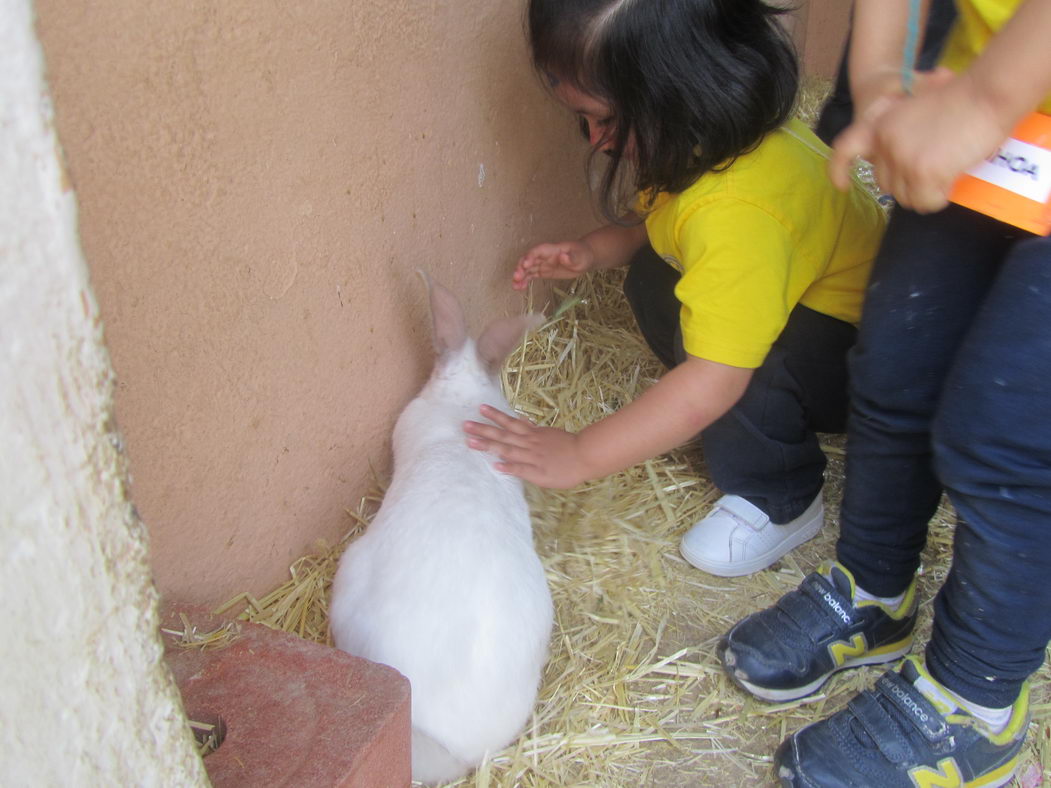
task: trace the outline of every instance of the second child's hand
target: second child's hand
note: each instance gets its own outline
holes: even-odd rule
[[[965,170],[995,150],[1010,131],[988,112],[972,91],[968,75],[956,76],[944,68],[920,80],[914,96],[880,97],[835,141],[832,163],[833,180],[840,186],[846,181],[850,162],[856,157],[867,158],[872,162],[876,179],[882,190],[892,194],[901,205],[925,214],[945,208],[954,180]]]

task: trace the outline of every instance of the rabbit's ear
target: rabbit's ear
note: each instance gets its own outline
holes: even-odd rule
[[[479,356],[491,370],[497,369],[507,356],[520,342],[526,333],[540,326],[546,320],[542,314],[529,313],[512,317],[499,319],[489,324],[478,339],[477,346]]]
[[[440,355],[462,347],[467,337],[466,321],[461,307],[455,295],[439,283],[432,281],[424,271],[417,270],[428,286],[432,323],[432,337],[435,350]]]

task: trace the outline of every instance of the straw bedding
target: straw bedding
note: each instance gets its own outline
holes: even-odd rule
[[[455,786],[769,786],[771,754],[785,735],[842,707],[854,693],[871,685],[882,668],[864,668],[834,677],[818,695],[776,707],[752,700],[726,680],[714,652],[717,639],[741,617],[776,600],[833,553],[843,468],[843,439],[827,435],[826,526],[820,535],[769,569],[745,578],[722,579],[692,569],[677,553],[679,537],[720,495],[706,478],[700,446],[688,446],[605,479],[567,491],[528,490],[538,551],[544,563],[557,612],[550,653],[534,717],[520,739]],[[514,407],[534,421],[575,430],[616,410],[656,380],[662,369],[638,334],[621,292],[618,272],[604,272],[579,279],[562,298],[575,297],[574,305],[534,334],[507,362],[503,382]],[[343,542],[296,561],[289,581],[261,600],[241,595],[222,609],[327,644],[326,591],[343,548],[366,527],[382,496],[382,479],[373,488],[349,514],[351,526]],[[1045,666],[1033,681],[1034,720],[1017,784],[1032,788],[1051,777],[1051,668]],[[932,526],[921,577],[921,622],[914,651],[920,650],[929,632],[931,599],[948,571],[954,514],[944,504]],[[803,117],[821,103],[812,90]]]

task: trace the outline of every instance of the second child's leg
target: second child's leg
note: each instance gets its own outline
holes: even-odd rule
[[[899,208],[892,217],[867,290],[859,340],[851,356],[852,404],[837,560],[851,572],[858,586],[878,597],[893,597],[906,591],[918,566],[926,540],[927,526],[940,501],[941,487],[932,466],[931,425],[954,357],[995,278],[1005,254],[1018,235],[1004,225],[963,208],[952,206],[937,214],[924,216]]]
[[[869,284],[858,342],[852,355],[852,399],[840,541],[837,548],[839,562],[808,576],[798,590],[787,595],[774,606],[742,619],[725,637],[719,648],[730,676],[747,691],[767,700],[790,700],[815,692],[833,673],[849,667],[891,661],[909,649],[915,616],[913,576],[926,538],[927,524],[942,491],[931,467],[930,428],[950,363],[992,282],[1012,239],[1004,226],[961,208],[952,207],[929,217],[898,209],[892,218]]]
[[[946,384],[948,389],[934,424],[935,465],[960,518],[954,536],[952,568],[935,602],[933,631],[926,653],[927,667],[938,681],[967,700],[988,707],[1007,707],[1018,697],[1023,681],[1042,664],[1051,630],[1051,428],[1051,249],[1051,238],[1033,238],[1016,244],[1008,257],[957,358]]]
[[[935,601],[933,629],[924,660],[910,656],[898,671],[890,671],[836,713],[791,735],[777,751],[774,765],[782,786],[901,785],[1007,785],[1017,769],[1029,722],[1029,695],[1025,680],[1042,664],[1051,634],[1051,586],[1047,581],[1051,568],[1051,434],[1046,425],[1051,408],[1051,337],[1045,323],[1051,308],[1051,239],[1029,238],[1015,243],[997,269],[994,280],[953,356],[931,431],[935,469],[959,515],[950,572]]]

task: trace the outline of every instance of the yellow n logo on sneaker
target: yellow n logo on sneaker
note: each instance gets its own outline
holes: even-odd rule
[[[866,650],[866,643],[863,635],[855,634],[849,643],[845,641],[836,641],[828,646],[830,654],[836,666],[841,667],[849,657],[859,657],[865,654]]]
[[[916,788],[962,788],[965,783],[953,758],[946,758],[939,761],[937,770],[924,766],[910,770],[909,775]]]

